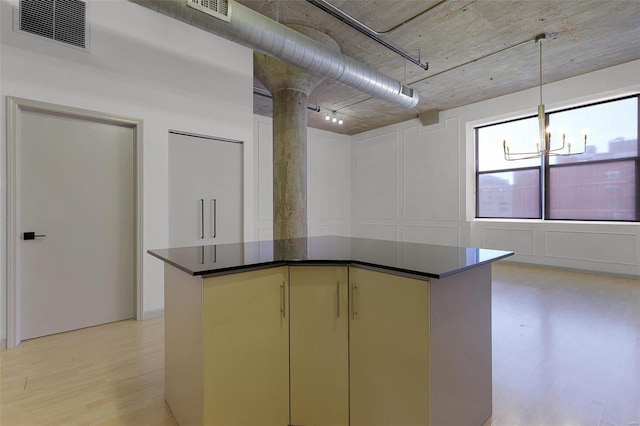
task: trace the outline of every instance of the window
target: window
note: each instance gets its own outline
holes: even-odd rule
[[[640,153],[638,137],[640,95],[545,114],[551,134],[551,148],[562,146],[563,134],[567,135],[566,142],[571,143],[573,153],[583,149],[582,133],[588,128],[586,153],[572,156],[546,156],[523,160],[508,161],[504,158],[503,141],[508,141],[510,152],[535,152],[538,138],[538,117],[534,116],[476,128],[476,218],[500,218],[577,220],[640,221]]]

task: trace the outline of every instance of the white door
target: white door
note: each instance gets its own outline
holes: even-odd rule
[[[25,339],[131,318],[134,312],[135,274],[134,128],[60,114],[22,110],[19,126],[21,156],[20,161],[20,239],[18,243],[21,283],[21,336]],[[31,239],[27,232],[34,232],[35,238]]]
[[[243,241],[242,225],[243,221],[243,143],[225,141],[212,138],[170,132],[169,137],[169,245],[173,247],[207,245],[238,242]]]

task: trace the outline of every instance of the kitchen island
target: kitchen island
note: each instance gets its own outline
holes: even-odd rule
[[[481,425],[491,414],[492,395],[491,338],[491,263],[514,254],[503,251],[330,236],[154,250],[148,252],[165,262],[165,398],[180,425],[367,425]]]

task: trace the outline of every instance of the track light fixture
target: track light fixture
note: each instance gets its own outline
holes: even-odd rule
[[[330,121],[333,123],[338,123],[336,124],[341,125],[344,123],[343,119],[338,118],[337,115],[337,111],[332,109],[331,114],[327,113],[325,115],[325,119],[326,121]]]

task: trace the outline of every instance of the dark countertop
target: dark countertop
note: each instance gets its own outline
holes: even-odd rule
[[[487,249],[458,247],[379,240],[333,236],[321,236],[285,240],[263,241],[152,250],[147,252],[193,276],[203,276],[261,267],[297,264],[350,264],[374,267],[393,272],[433,278],[442,278],[513,255],[513,252]]]

